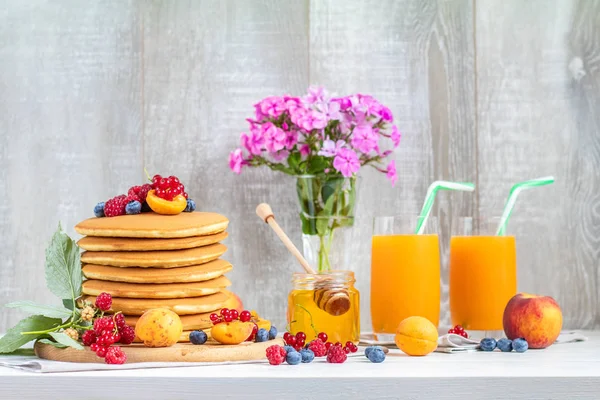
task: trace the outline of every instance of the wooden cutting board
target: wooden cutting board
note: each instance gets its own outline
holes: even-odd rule
[[[170,347],[158,348],[148,348],[140,344],[122,345],[121,347],[127,356],[127,363],[152,362],[216,362],[262,360],[266,360],[266,348],[276,344],[284,346],[284,342],[280,337],[266,342],[254,343],[250,342],[237,345],[221,345],[214,342],[208,342],[203,345],[194,345],[190,343],[179,343]],[[84,363],[104,363],[103,359],[96,356],[96,354],[87,347],[83,350],[78,350],[71,348],[59,348],[38,342],[34,347],[35,353],[39,358],[57,361]]]

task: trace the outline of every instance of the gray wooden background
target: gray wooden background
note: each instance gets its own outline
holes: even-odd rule
[[[300,246],[300,235],[293,179],[267,170],[248,170],[236,177],[227,168],[227,154],[236,146],[255,101],[270,94],[302,94],[309,84],[320,84],[339,94],[371,93],[392,109],[404,138],[396,155],[400,182],[392,189],[380,173],[364,172],[353,252],[358,287],[362,294],[362,328],[370,329],[369,304],[370,237],[372,215],[418,212],[428,184],[436,178],[476,182],[475,194],[440,193],[435,210],[441,221],[445,258],[452,215],[498,215],[513,182],[553,174],[557,181],[554,185],[521,194],[510,229],[518,237],[519,290],[554,296],[563,307],[566,328],[600,328],[600,0],[491,0],[401,1],[385,0],[157,1],[1,0],[0,5],[0,305],[18,299],[54,302],[43,281],[44,249],[59,220],[72,235],[74,223],[91,216],[94,203],[122,192],[144,178],[143,166],[153,173],[178,174],[201,209],[221,212],[231,218],[228,258],[236,266],[230,277],[243,300],[282,327],[290,274],[298,268],[273,234],[253,214],[258,202],[270,201],[282,225]],[[13,325],[23,314],[1,309],[0,332]],[[447,264],[443,263],[443,323],[448,323]]]

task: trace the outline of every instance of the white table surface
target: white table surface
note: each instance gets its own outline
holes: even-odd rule
[[[266,363],[135,370],[34,374],[0,366],[0,399],[59,399],[76,398],[116,400],[120,399],[217,398],[271,399],[275,398],[330,399],[414,399],[418,398],[431,399],[443,398],[454,399],[500,398],[507,399],[600,399],[600,332],[585,332],[590,341],[556,345],[544,350],[530,350],[525,353],[482,352],[458,354],[433,353],[425,357],[409,357],[393,349],[382,364],[373,364],[363,357],[351,359],[340,365],[315,362],[310,364],[270,366]],[[83,396],[82,388],[90,388]],[[76,391],[80,396],[68,395]]]

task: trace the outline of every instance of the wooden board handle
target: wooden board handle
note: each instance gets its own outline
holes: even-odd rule
[[[260,203],[256,209],[256,214],[274,230],[277,235],[287,248],[298,261],[307,273],[312,274],[316,274],[316,273],[282,229],[278,224],[275,219],[274,213],[269,205],[265,203]]]

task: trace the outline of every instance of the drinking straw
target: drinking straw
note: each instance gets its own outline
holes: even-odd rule
[[[542,186],[554,183],[555,180],[553,176],[547,176],[517,183],[513,185],[511,189],[502,214],[499,225],[495,234],[501,236],[505,235],[506,228],[509,217],[510,217],[516,201],[517,197],[522,190],[528,189],[534,187]]]
[[[476,186],[472,183],[441,181],[434,181],[429,187],[425,199],[416,228],[415,233],[420,235],[424,232],[425,225],[430,213],[437,193],[440,189],[447,190],[469,191],[473,191]]]

